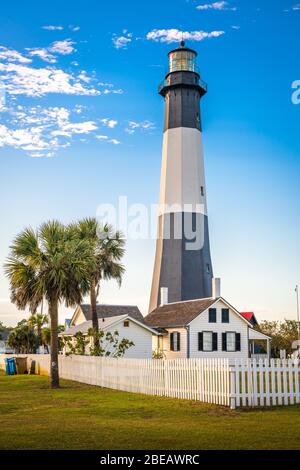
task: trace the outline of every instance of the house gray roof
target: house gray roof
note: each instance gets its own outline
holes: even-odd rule
[[[61,333],[60,332],[60,336],[72,336],[79,332],[86,334],[91,327],[92,329],[92,320],[88,320],[78,325],[72,326]],[[109,317],[103,318],[99,318],[98,320],[98,324],[100,329],[105,329],[116,322],[117,322],[122,319],[127,317],[127,315],[120,315],[118,316]]]
[[[158,307],[146,316],[144,320],[146,324],[154,328],[182,327],[188,324],[201,313],[211,306],[218,299],[214,298],[207,298],[205,299],[201,299],[178,302],[166,304]]]
[[[128,315],[133,318],[142,323],[144,323],[144,318],[137,306],[123,305],[115,305],[97,304],[97,318],[105,318],[118,316],[123,315]],[[81,304],[80,306],[83,313],[87,321],[92,320],[90,305],[88,304]]]
[[[119,324],[120,321],[125,320],[131,320],[132,323],[138,322],[141,328],[143,328],[155,334],[157,334],[156,330],[152,329],[150,326],[145,324],[144,322],[142,323],[138,320],[134,318],[129,315],[119,315],[119,316],[100,318],[98,320],[99,329],[106,330],[111,326],[115,324]],[[89,329],[92,328],[92,320],[88,320],[80,324],[67,328],[66,330],[59,334],[59,336],[73,336],[77,333],[80,332],[87,335]]]

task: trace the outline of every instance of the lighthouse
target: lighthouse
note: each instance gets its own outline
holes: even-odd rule
[[[211,297],[212,293],[212,280],[213,274],[210,251],[203,152],[202,143],[202,129],[200,109],[200,101],[207,91],[207,85],[201,80],[196,61],[197,52],[187,47],[182,40],[179,47],[169,52],[169,67],[164,80],[159,87],[159,93],[164,99],[165,104],[160,193],[156,250],[149,308],[149,313],[163,303],[167,294],[167,302],[172,302]]]

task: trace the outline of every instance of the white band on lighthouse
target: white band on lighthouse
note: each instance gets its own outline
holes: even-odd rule
[[[202,134],[198,129],[183,127],[167,129],[164,133],[163,141],[161,174],[160,197],[159,214],[178,212],[193,212],[207,215],[206,192],[205,187],[204,164],[202,145]]]

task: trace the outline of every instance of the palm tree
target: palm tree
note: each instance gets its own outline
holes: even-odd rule
[[[48,353],[49,353],[49,347],[51,340],[51,331],[49,327],[43,327],[41,333],[41,344],[46,348]]]
[[[99,330],[97,312],[97,300],[100,290],[100,284],[102,280],[114,279],[121,285],[123,275],[125,271],[124,266],[120,263],[125,251],[124,249],[125,241],[120,231],[115,231],[111,225],[106,224],[103,226],[98,223],[97,219],[93,218],[85,218],[76,225],[70,226],[70,230],[77,234],[80,240],[85,240],[89,242],[94,258],[94,262],[90,267],[89,271],[90,279],[90,304],[93,329],[95,333],[94,344],[95,351],[99,346],[99,341],[98,337]]]
[[[10,281],[12,301],[21,309],[28,307],[34,313],[44,297],[48,303],[51,331],[51,361],[50,371],[52,388],[59,387],[58,354],[58,305],[64,301],[67,306],[73,306],[81,302],[83,297],[90,289],[90,277],[89,273],[94,261],[89,243],[84,240],[78,240],[70,230],[57,221],[50,221],[41,225],[37,231],[27,228],[16,237],[11,246],[10,255],[5,265],[5,272]]]
[[[41,313],[35,313],[30,316],[28,320],[28,323],[31,328],[36,331],[38,342],[38,347],[42,345],[42,329],[44,326],[49,324],[49,319],[48,315],[45,315]]]

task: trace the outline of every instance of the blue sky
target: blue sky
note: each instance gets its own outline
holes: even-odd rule
[[[214,273],[222,278],[222,294],[240,310],[254,310],[260,319],[295,318],[295,285],[300,282],[300,227],[299,212],[300,190],[300,106],[292,103],[292,83],[300,78],[299,62],[300,8],[296,0],[250,0],[223,2],[172,0],[144,2],[132,1],[101,2],[97,1],[59,2],[54,0],[43,7],[40,2],[11,2],[1,6],[0,31],[0,78],[5,95],[0,112],[0,180],[1,202],[0,265],[4,262],[11,239],[27,225],[35,226],[46,219],[57,218],[67,223],[85,216],[94,216],[100,203],[116,203],[120,195],[127,195],[129,203],[155,204],[158,199],[162,141],[163,101],[157,93],[157,86],[163,78],[167,64],[167,54],[184,32],[187,44],[199,51],[198,64],[203,79],[208,82],[209,92],[202,100],[202,109],[211,245]],[[128,242],[125,261],[127,270],[121,290],[114,283],[104,284],[100,301],[137,304],[146,313],[150,288],[155,244],[153,240]],[[8,284],[1,270],[0,281],[0,320],[12,324],[25,315],[10,305]],[[62,308],[61,319],[67,313]]]

